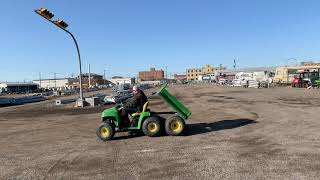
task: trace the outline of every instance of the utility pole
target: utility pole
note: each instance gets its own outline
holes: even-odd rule
[[[90,88],[91,84],[90,70],[90,64],[88,64],[88,88]]]
[[[39,72],[39,80],[40,84],[39,82],[40,86],[39,89],[41,89],[41,72]]]
[[[167,80],[167,66],[165,66],[165,72],[166,70],[165,74],[166,72],[166,76],[165,76]]]
[[[234,59],[233,66],[235,70],[236,68],[236,59]]]
[[[106,70],[104,68],[104,85],[106,85],[106,76],[105,73],[106,75]]]
[[[58,73],[54,73],[54,77],[55,89],[56,91],[56,74]]]

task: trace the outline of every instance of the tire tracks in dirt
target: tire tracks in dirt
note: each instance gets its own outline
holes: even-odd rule
[[[134,165],[133,163],[129,163],[129,167],[126,168],[129,169],[125,172],[128,174],[121,173],[123,172],[120,166],[119,165],[119,161],[121,157],[120,154],[121,154],[121,150],[120,146],[123,148],[128,149],[127,146],[128,146],[125,139],[124,141],[120,142],[115,142],[117,143],[112,144],[112,158],[111,163],[112,161],[112,166],[117,170],[113,171],[113,176],[118,178],[121,179],[132,179],[127,177],[135,177],[136,179],[136,174],[132,173],[135,172],[134,170],[132,171]]]
[[[50,174],[54,173],[55,170],[57,169],[61,169],[62,171],[61,173],[60,171],[59,177],[64,177],[64,176],[69,170],[70,169],[68,165],[72,164],[80,155],[84,153],[87,149],[83,149],[79,150],[73,151],[67,153],[56,161],[48,170],[45,174],[44,178],[42,179],[44,180],[49,179],[47,178],[52,177],[52,174],[50,177]],[[55,175],[53,174],[53,178]],[[78,149],[77,147],[76,149]]]
[[[132,177],[129,179],[138,179],[140,178],[140,174],[139,173],[140,167],[138,167],[138,164],[134,163],[130,163],[129,166],[130,171],[128,171],[130,177]],[[148,158],[145,156],[135,156],[137,155],[133,156],[134,160],[138,159],[144,161]],[[129,142],[135,144],[132,146],[137,147],[141,147],[141,145],[136,142],[141,142],[139,141],[131,141]]]
[[[17,134],[35,133],[37,131],[44,131],[50,130],[61,129],[61,123],[59,122],[50,122],[46,121],[45,123],[50,123],[48,124],[44,124],[42,125],[47,127],[31,129],[27,130],[20,131],[16,131],[6,134],[8,140],[11,136],[17,136]],[[86,127],[80,123],[70,122],[65,122],[65,126],[72,126],[81,129],[87,129],[87,127]],[[26,124],[21,124],[23,125],[17,125],[19,126],[23,126]]]

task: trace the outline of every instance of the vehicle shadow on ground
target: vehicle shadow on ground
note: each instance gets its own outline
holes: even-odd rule
[[[205,123],[187,124],[184,132],[184,136],[189,136],[208,133],[215,131],[219,131],[228,129],[232,129],[237,128],[250,124],[257,123],[257,121],[250,119],[235,119],[233,120],[224,120],[211,123]]]
[[[134,135],[127,135],[117,136],[113,137],[113,140],[122,140],[135,138],[145,136],[143,133],[138,133]]]
[[[185,132],[184,130],[183,136],[190,136],[208,133],[215,131],[219,131],[228,129],[232,129],[241,127],[247,125],[255,123],[257,123],[257,121],[250,119],[235,119],[233,120],[223,120],[211,123],[203,123],[187,124],[186,127]],[[134,138],[144,136],[144,134],[142,133],[137,133],[139,134],[133,135],[117,136],[112,139],[114,140],[122,140]],[[166,136],[164,133],[162,136]]]

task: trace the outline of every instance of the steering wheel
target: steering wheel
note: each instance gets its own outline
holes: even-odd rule
[[[120,101],[116,103],[116,108],[118,111],[122,109],[123,109],[123,108],[125,104],[121,101]]]

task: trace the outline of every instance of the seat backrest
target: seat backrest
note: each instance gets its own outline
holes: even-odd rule
[[[148,103],[150,102],[146,102],[143,106],[143,108],[142,112],[146,112],[147,111]]]

